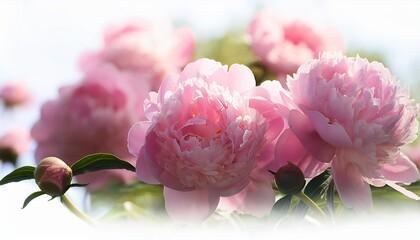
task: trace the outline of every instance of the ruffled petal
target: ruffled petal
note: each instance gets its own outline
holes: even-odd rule
[[[289,162],[297,166],[301,169],[304,174],[305,178],[311,178],[316,176],[325,170],[330,164],[318,161],[309,154],[296,136],[290,129],[286,129],[281,135],[278,140],[274,152],[276,168],[271,171],[277,171],[280,167],[285,165]]]
[[[228,73],[229,75],[228,85],[229,89],[237,91],[240,93],[244,92],[254,87],[255,87],[255,79],[253,74],[251,70],[247,67],[243,65],[239,64],[233,64],[230,68]]]
[[[240,213],[249,214],[257,217],[261,217],[268,214],[271,210],[274,204],[275,200],[274,192],[270,181],[251,181],[246,188],[239,193],[230,197],[222,197],[220,201],[219,208],[223,210],[227,210],[236,211]]]
[[[318,161],[325,162],[330,162],[335,154],[335,148],[331,145],[323,140],[316,131],[313,125],[306,115],[297,110],[293,109],[289,111],[288,121],[290,128],[294,133],[308,152],[315,157]]]
[[[402,154],[400,156],[396,158],[396,162],[391,164],[386,164],[379,170],[386,180],[398,182],[402,182],[406,184],[409,184],[418,180],[419,180],[420,176],[420,175],[419,171],[414,163],[408,159],[408,157]]]
[[[336,147],[352,147],[352,142],[349,136],[343,127],[339,124],[335,122],[333,123],[329,123],[327,118],[319,112],[309,111],[307,114],[317,132],[323,140]]]
[[[159,184],[160,182],[154,177],[152,172],[147,163],[145,159],[145,148],[141,148],[136,164],[136,171],[137,175],[140,179],[141,180],[149,184]]]
[[[146,122],[142,121],[144,122],[139,122],[133,125],[129,131],[128,136],[128,149],[130,153],[136,156],[138,156],[141,148],[142,148],[145,142],[146,135],[148,128],[149,130],[150,122]]]
[[[341,160],[343,159],[334,159],[332,165],[332,173],[335,185],[339,194],[340,198],[346,207],[352,208],[359,212],[365,212],[370,211],[373,207],[372,195],[369,184],[365,182],[363,177],[360,173],[356,165]]]
[[[203,221],[207,218],[213,213],[217,206],[219,202],[220,197],[207,191],[203,190],[197,190],[184,192],[175,190],[165,187],[163,192],[165,201],[165,205],[167,212],[171,218],[178,222],[185,223],[198,223]]]

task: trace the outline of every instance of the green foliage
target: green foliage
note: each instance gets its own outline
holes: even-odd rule
[[[45,193],[41,191],[36,191],[38,192],[35,192],[31,194],[25,199],[22,209],[26,207],[29,203],[30,202],[34,199],[40,196],[45,194]]]
[[[71,166],[73,172],[73,176],[79,175],[85,173],[91,172],[108,169],[123,169],[135,172],[135,167],[129,163],[120,159],[112,154],[100,153],[88,155],[79,160]]]
[[[24,180],[33,179],[34,177],[35,167],[29,166],[25,166],[16,169],[7,175],[2,179],[0,181],[0,185],[8,184],[9,183],[14,182],[18,182]]]
[[[138,181],[130,184],[122,184],[118,183],[110,184],[105,187],[95,191],[91,192],[91,205],[98,210],[105,208],[109,210],[101,217],[101,221],[130,220],[137,220],[158,221],[167,219],[166,211],[164,206],[163,189],[162,185],[153,185]]]

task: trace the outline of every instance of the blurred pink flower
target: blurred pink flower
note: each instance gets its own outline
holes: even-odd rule
[[[16,127],[10,129],[6,132],[0,137],[0,161],[7,162],[14,164],[16,164],[18,157],[28,151],[31,139],[30,136],[29,131],[24,128],[20,127]]]
[[[248,30],[251,40],[251,46],[253,51],[263,64],[278,76],[283,85],[287,75],[295,73],[299,66],[311,59],[318,57],[319,53],[326,51],[339,50],[344,51],[345,47],[344,38],[336,29],[318,26],[314,24],[298,19],[289,18],[277,12],[268,10],[263,10],[256,15],[249,26]]]
[[[139,83],[138,79],[127,73],[119,71],[114,66],[105,64],[85,74],[85,78],[79,83],[59,89],[59,97],[44,104],[41,109],[40,119],[34,125],[31,133],[37,144],[35,155],[37,162],[48,156],[58,157],[70,165],[81,158],[89,154],[102,152],[113,154],[124,160],[134,163],[135,159],[127,150],[127,135],[130,128],[134,123],[145,118],[142,109],[142,104],[150,89],[144,82],[142,87],[134,87]],[[89,183],[88,188],[94,190],[100,188],[110,180],[115,180],[126,183],[137,178],[134,173],[118,170],[103,170],[105,171],[77,175],[77,180],[82,183]]]
[[[195,47],[195,39],[191,30],[185,27],[176,29],[168,22],[157,23],[146,20],[138,20],[140,21],[119,25],[111,26],[104,32],[104,45],[102,49],[98,51],[88,52],[81,57],[80,65],[82,70],[86,70],[99,64],[105,62],[113,64],[121,70],[130,71],[139,74],[144,78],[150,79],[154,90],[158,89],[164,77],[173,72],[178,72],[192,59]]]
[[[306,167],[317,162],[331,164],[333,179],[341,199],[345,205],[360,212],[369,211],[372,207],[372,198],[369,184],[376,186],[388,185],[408,196],[416,199],[420,199],[415,194],[399,186],[397,182],[409,184],[419,179],[420,175],[418,170],[412,162],[400,151],[400,147],[414,140],[418,129],[418,108],[410,98],[408,89],[401,88],[396,80],[382,64],[375,62],[370,63],[365,59],[357,58],[348,58],[339,53],[323,53],[319,59],[313,60],[301,66],[296,74],[288,79],[288,87],[298,108],[290,110],[288,117],[289,130],[284,132],[279,139],[285,146],[278,145],[276,149],[277,160],[285,163],[294,159],[307,159],[303,162],[292,163]]]
[[[235,64],[228,69],[217,62],[207,59],[200,59],[187,65],[179,75],[172,75],[165,79],[158,93],[153,92],[145,103],[145,111],[148,121],[139,122],[130,130],[128,144],[130,152],[138,157],[137,164],[137,174],[141,180],[151,184],[163,184],[166,209],[170,216],[180,222],[192,222],[205,220],[215,210],[221,197],[232,197],[232,201],[240,201],[245,212],[257,215],[267,214],[274,203],[274,195],[271,185],[273,177],[264,166],[274,158],[266,149],[275,135],[283,128],[283,122],[276,121],[277,125],[269,129],[270,121],[265,119],[260,113],[267,104],[262,104],[260,109],[251,107],[251,96],[258,94],[252,72],[246,66]]]
[[[6,107],[13,107],[21,105],[27,103],[30,99],[30,92],[28,88],[25,84],[16,82],[14,82],[3,86],[0,90],[0,99],[2,99]]]

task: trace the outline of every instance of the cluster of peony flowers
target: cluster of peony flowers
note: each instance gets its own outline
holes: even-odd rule
[[[410,98],[407,90],[400,87],[398,82],[382,64],[359,58],[349,58],[337,52],[321,54],[319,58],[302,65],[294,76],[287,79],[288,90],[283,89],[278,81],[268,81],[257,87],[249,69],[242,65],[232,65],[230,69],[209,59],[201,59],[188,65],[180,74],[167,77],[158,92],[152,92],[144,104],[147,120],[135,124],[130,131],[128,140],[130,152],[137,156],[137,173],[140,179],[151,184],[163,184],[166,208],[172,218],[185,222],[203,220],[219,207],[260,216],[269,213],[274,201],[271,187],[273,176],[268,174],[269,170],[274,171],[290,162],[300,167],[307,178],[315,177],[329,167],[341,199],[346,206],[361,212],[372,210],[372,198],[369,185],[382,186],[386,184],[415,199],[419,198],[395,183],[407,184],[419,180],[419,169],[401,152],[400,147],[414,140],[417,132],[418,108]]]
[[[57,99],[46,102],[42,107],[39,120],[33,125],[31,132],[36,144],[35,160],[38,162],[47,157],[53,156],[61,159],[70,165],[86,155],[101,152],[113,154],[120,158],[132,163],[136,160],[127,150],[127,135],[130,128],[135,122],[145,119],[143,111],[143,103],[149,92],[157,89],[165,75],[169,72],[178,72],[192,57],[195,41],[189,29],[175,29],[169,24],[155,25],[144,19],[140,21],[111,27],[105,31],[104,38],[105,44],[102,50],[98,51],[85,53],[81,56],[80,67],[84,75],[80,81],[72,85],[64,86],[59,90]],[[136,175],[126,171],[110,170],[85,174],[75,177],[80,183],[89,183],[88,188],[95,191],[111,181],[126,183],[136,180]],[[162,49],[158,53],[151,49]]]
[[[50,156],[58,157],[69,165],[88,154],[104,152],[113,154],[136,165],[136,174],[115,170],[77,176],[78,181],[95,190],[111,179],[126,183],[137,178],[146,183],[163,185],[166,211],[174,219],[181,222],[198,222],[206,220],[217,208],[261,217],[269,213],[275,202],[275,193],[272,187],[274,177],[272,173],[289,163],[299,166],[306,178],[311,179],[331,167],[334,184],[344,205],[359,212],[369,211],[373,208],[370,186],[390,186],[415,200],[419,197],[398,184],[409,184],[418,180],[420,176],[418,168],[400,149],[416,138],[418,123],[418,108],[408,93],[382,64],[357,57],[347,57],[337,50],[344,50],[344,41],[333,30],[319,30],[301,21],[284,21],[269,12],[261,12],[252,22],[249,29],[252,49],[264,64],[278,75],[278,79],[264,82],[258,87],[252,71],[246,65],[234,64],[229,67],[210,59],[202,58],[190,63],[195,42],[192,32],[186,28],[175,29],[170,25],[155,25],[148,22],[112,27],[105,32],[103,49],[84,54],[80,62],[84,76],[81,82],[60,88],[58,98],[42,105],[40,118],[32,127],[32,135],[37,143],[35,156],[38,161]]]

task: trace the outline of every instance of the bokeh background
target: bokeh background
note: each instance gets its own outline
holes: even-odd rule
[[[165,0],[142,1],[114,0],[76,0],[72,1],[42,0],[0,0],[0,85],[13,81],[18,81],[26,84],[31,88],[32,98],[30,104],[18,110],[0,112],[0,133],[14,125],[20,125],[30,128],[39,115],[39,108],[44,101],[55,97],[60,86],[78,81],[82,75],[78,68],[78,59],[85,50],[98,49],[102,43],[102,31],[110,24],[138,18],[148,18],[157,21],[168,18],[177,26],[189,26],[195,32],[200,49],[197,49],[197,55],[215,54],[208,47],[227,35],[246,35],[246,29],[252,17],[257,11],[267,7],[277,9],[284,14],[314,21],[321,24],[336,27],[345,36],[349,55],[358,54],[363,57],[380,60],[405,85],[410,87],[413,97],[420,100],[420,1],[414,0],[300,0],[296,1],[280,0],[211,0]],[[32,202],[28,208],[21,210],[23,200],[32,192],[36,190],[35,184],[22,182],[0,187],[0,240],[12,234],[29,235],[35,232],[47,234],[49,232],[45,225],[53,219],[56,224],[54,228],[58,231],[64,230],[66,226],[80,227],[86,231],[86,226],[72,215],[56,201],[47,202],[48,197],[42,197]],[[386,216],[373,225],[411,226],[419,222],[420,215],[418,210],[413,219],[408,216],[396,217],[391,220]],[[34,164],[32,156],[34,145],[30,151],[19,159],[18,166]],[[84,201],[77,190],[73,190],[68,194],[75,199],[77,204],[83,205]],[[10,166],[2,165],[0,169],[0,178],[12,170]],[[152,237],[152,232],[140,230]],[[368,231],[366,226],[358,225],[362,229]],[[387,228],[383,228],[383,233],[387,232]]]

